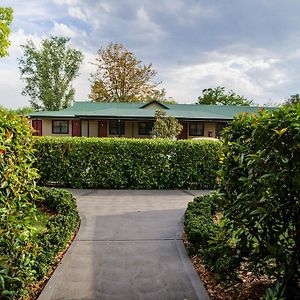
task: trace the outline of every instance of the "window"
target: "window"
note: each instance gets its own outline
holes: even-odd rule
[[[222,123],[217,123],[216,137],[218,137],[218,139],[221,135],[223,129],[228,126],[228,123],[226,122]]]
[[[110,121],[109,124],[109,134],[112,135],[124,135],[125,133],[125,122],[123,121]]]
[[[59,134],[68,134],[69,132],[69,121],[67,120],[53,120],[52,123],[52,133]]]
[[[150,135],[152,130],[153,130],[154,123],[152,122],[139,122],[138,125],[138,134],[141,135]]]
[[[189,126],[189,135],[192,136],[203,136],[204,134],[204,123],[199,123],[193,122],[195,123],[190,123]]]

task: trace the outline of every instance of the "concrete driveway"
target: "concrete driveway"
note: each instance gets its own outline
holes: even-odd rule
[[[209,299],[205,289],[186,254],[182,241],[183,217],[187,204],[195,195],[204,194],[208,191],[183,191],[175,190],[169,191],[143,190],[73,190],[72,191],[77,200],[82,222],[78,235],[41,294],[38,300],[61,299],[165,299]]]

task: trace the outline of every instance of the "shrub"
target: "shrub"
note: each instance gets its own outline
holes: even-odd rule
[[[34,268],[37,273],[35,278],[40,279],[48,272],[49,265],[53,263],[57,254],[65,249],[68,243],[73,236],[79,225],[80,220],[76,204],[76,201],[72,194],[63,190],[44,188],[46,187],[37,188],[40,193],[40,198],[36,203],[38,208],[44,210],[45,208],[51,212],[45,225],[44,231],[39,233],[36,238],[40,252],[37,254]]]
[[[0,299],[19,299],[27,294],[26,288],[29,283],[42,277],[47,271],[59,251],[63,250],[78,226],[79,222],[75,201],[71,194],[63,191],[40,189],[39,193],[36,188],[37,170],[33,168],[34,158],[34,149],[32,145],[32,132],[27,120],[12,113],[4,110],[0,110],[0,239]],[[36,203],[41,210],[37,209]]]
[[[25,282],[32,280],[34,277],[32,270],[33,262],[36,249],[31,242],[34,230],[31,221],[34,217],[36,210],[33,201],[37,196],[35,189],[35,184],[37,177],[37,172],[32,166],[34,161],[33,156],[34,151],[31,137],[32,133],[27,121],[24,117],[20,117],[6,110],[0,109],[0,213],[0,295],[10,297],[19,295],[17,291],[24,291]]]
[[[146,189],[189,188],[202,188],[211,189],[216,186],[216,173],[218,167],[220,143],[212,141],[175,141],[156,139],[108,139],[90,138],[63,138],[44,137],[35,139],[36,155],[37,160],[36,166],[39,170],[41,185],[54,184],[61,186],[81,188],[121,188]]]
[[[256,274],[268,275],[270,279],[277,279],[275,286],[267,291],[266,298],[271,299],[275,295],[279,298],[284,296],[290,299],[299,299],[300,283],[300,201],[299,197],[300,183],[300,104],[271,111],[263,111],[256,115],[250,115],[246,114],[236,117],[229,127],[224,130],[221,160],[219,197],[215,196],[205,196],[197,199],[188,206],[185,223],[188,237],[203,258],[206,265],[216,271],[217,275],[222,276],[230,271],[236,271],[241,267]],[[219,222],[214,223],[215,217],[219,215]],[[230,274],[237,275],[237,271]]]
[[[269,112],[263,111],[258,115],[243,115],[236,118],[223,134],[224,140],[221,175],[221,191],[224,195],[221,205],[224,215],[228,220],[228,228],[238,228],[238,246],[256,272],[269,274],[286,283],[288,287],[287,292],[291,294],[299,288],[300,250],[300,200],[299,196],[300,184],[300,105],[296,105]]]
[[[212,194],[196,197],[193,202],[189,202],[185,215],[185,230],[190,246],[191,253],[200,255],[203,259],[205,264],[211,271],[215,271],[217,276],[224,280],[226,280],[233,277],[233,271],[239,266],[240,258],[240,253],[235,246],[235,234],[228,234],[224,227],[227,221],[218,213],[218,204],[220,200],[220,196],[217,192]]]

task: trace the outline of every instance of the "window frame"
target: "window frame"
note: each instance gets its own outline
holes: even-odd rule
[[[154,122],[152,121],[139,121],[138,124],[138,135],[141,136],[150,136],[154,126]],[[145,128],[140,128],[141,124],[145,124],[146,125]],[[144,130],[146,131],[143,131]]]
[[[109,120],[108,125],[109,129],[108,131],[109,135],[120,136],[124,136],[125,134],[125,121],[111,120]],[[111,126],[111,122],[112,123],[114,122],[116,126]],[[119,132],[119,121],[120,123],[120,131],[122,132]],[[112,132],[112,129],[115,128],[115,132]]]
[[[204,136],[204,122],[190,122],[189,125],[189,136]],[[196,126],[195,130],[196,131],[192,133],[191,127],[192,125]],[[199,135],[198,132],[198,126],[201,126],[201,132]]]
[[[69,120],[52,120],[52,134],[69,134]],[[61,132],[61,129],[64,128],[60,123],[60,126],[55,126],[54,123],[56,122],[66,122],[67,126],[67,132]],[[56,128],[60,128],[60,129],[57,133],[54,129]]]

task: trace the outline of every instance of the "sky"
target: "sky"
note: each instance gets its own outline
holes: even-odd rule
[[[73,84],[76,91],[75,100],[86,101],[90,92],[90,74],[95,73],[95,66],[91,63],[95,61],[97,51],[111,42],[121,43],[132,52],[145,64],[152,63],[157,73],[154,81],[162,81],[160,87],[166,89],[167,97],[171,97],[179,103],[195,103],[203,89],[224,86],[227,91],[231,90],[252,100],[257,104],[280,103],[293,94],[300,93],[299,81],[300,77],[300,0],[129,0],[0,0],[0,6],[14,8],[14,18],[11,29],[9,56],[0,59],[0,105],[11,108],[29,106],[28,98],[21,95],[23,85],[18,67],[18,59],[22,57],[22,46],[30,39],[38,46],[42,40],[51,36],[70,36],[72,47],[79,49],[85,57],[80,69],[80,74]]]

